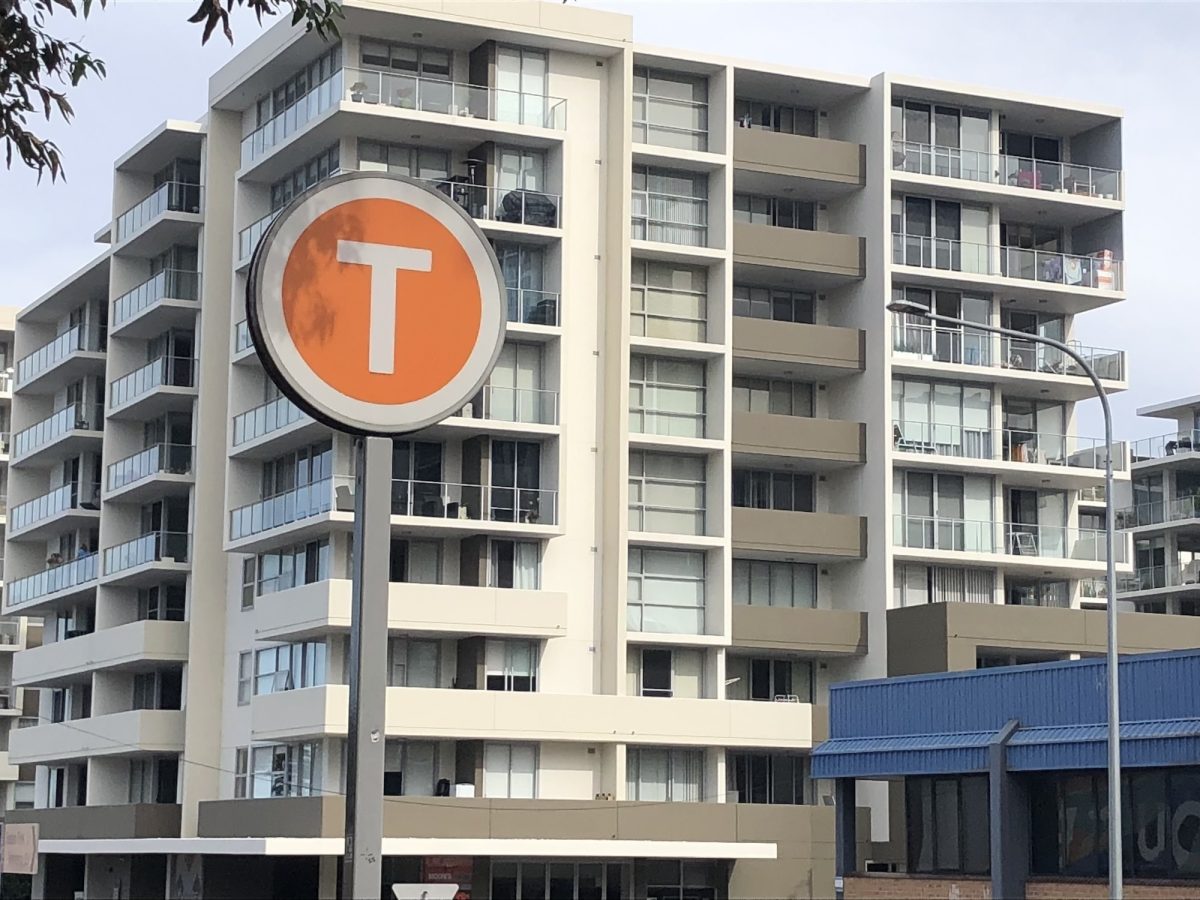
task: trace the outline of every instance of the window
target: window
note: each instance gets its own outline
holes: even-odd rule
[[[1005,399],[1003,406],[1003,434],[1005,445],[1005,459],[1017,462],[1063,465],[1067,462],[1067,440],[1065,436],[1066,408],[1063,404],[1011,399]]]
[[[539,861],[509,861],[502,858],[493,858],[490,868],[490,892],[483,895],[499,900],[515,900],[519,896],[524,900],[553,900],[576,897],[580,900],[622,900],[629,897],[627,885],[632,884],[631,863],[609,862],[553,862],[549,864]]]
[[[735,284],[733,288],[733,316],[809,324],[815,323],[814,295],[807,293]]]
[[[138,590],[139,620],[158,620],[181,621],[185,620],[185,586],[176,584],[166,584]]]
[[[395,638],[389,640],[389,686],[407,687],[435,688],[439,686],[439,643],[434,640],[416,640],[408,638]]]
[[[707,312],[707,271],[703,268],[667,262],[633,259],[632,264],[631,305],[631,336],[702,342],[707,340],[706,324]]]
[[[733,603],[740,605],[787,607],[812,609],[816,607],[817,566],[809,564],[742,559],[734,559],[732,567],[732,585]]]
[[[487,639],[485,645],[485,679],[486,691],[533,692],[537,690],[537,674],[539,650],[537,641]]]
[[[813,488],[813,476],[807,474],[735,469],[733,473],[733,507],[812,512],[814,503]]]
[[[736,97],[734,105],[734,118],[740,127],[757,128],[782,133],[813,137],[817,137],[817,111],[813,109],[769,102],[764,102]]]
[[[534,245],[527,245],[496,241],[493,246],[500,264],[507,292],[507,321],[552,326],[559,325],[558,296],[545,290],[547,283],[544,247]]]
[[[324,538],[245,558],[243,565],[243,608],[253,607],[253,597],[267,595],[283,590],[328,579],[330,575],[330,562],[331,550],[328,538]]]
[[[488,418],[501,421],[552,424],[557,421],[557,393],[543,390],[543,352],[540,344],[510,342],[505,341],[483,392],[484,406],[483,414]]]
[[[556,123],[553,110],[546,98],[548,65],[546,52],[538,49],[502,45],[497,47],[496,64],[496,74],[495,117],[497,121],[534,125],[540,127],[554,127]]]
[[[384,772],[384,784],[383,791],[385,796],[433,796],[435,792],[437,753],[437,743],[422,741],[389,741],[385,745]]]
[[[990,114],[986,112],[895,98],[892,105],[893,168],[909,172],[979,181],[993,181],[994,171],[990,151]]]
[[[249,748],[240,747],[235,749],[234,799],[244,799],[247,795],[247,789],[249,758]]]
[[[631,235],[632,239],[696,246],[707,244],[707,210],[708,184],[707,175],[635,165],[633,169],[632,212],[632,226]]]
[[[809,776],[809,759],[802,755],[782,753],[730,752],[727,758],[727,769],[731,790],[736,791],[739,803],[799,805],[812,803],[812,786]]]
[[[394,582],[433,584],[441,583],[441,541],[431,540],[392,539],[390,546],[389,581]]]
[[[539,192],[546,190],[546,157],[544,151],[513,147],[497,147],[496,174],[496,187],[501,191],[510,191],[514,190]],[[555,225],[554,221],[543,224]],[[525,224],[535,224],[529,221]]]
[[[735,412],[760,413],[804,417],[812,417],[814,413],[814,387],[813,383],[740,376],[735,375],[732,380],[733,390],[733,408]]]
[[[326,81],[341,68],[341,47],[338,45],[330,49],[258,101],[256,105],[256,128],[264,125],[270,120],[301,101],[313,90]]]
[[[1038,579],[1012,579],[1007,580],[1006,589],[1006,604],[1011,605],[1018,605],[1066,608],[1070,607],[1070,597],[1069,582]]]
[[[272,212],[278,211],[288,204],[292,199],[335,173],[339,170],[339,146],[334,144],[271,185],[270,194]],[[190,270],[196,270],[193,265]]]
[[[129,803],[140,804],[173,804],[177,801],[178,758],[174,757],[131,758],[129,777]]]
[[[987,874],[990,870],[989,827],[989,789],[986,775],[963,776],[911,777],[906,779],[905,786],[909,872]]]
[[[894,316],[893,347],[895,351],[930,358],[939,362],[977,366],[993,365],[993,336],[976,328],[932,323],[926,317],[904,313]],[[991,322],[991,300],[986,297],[973,296],[955,292],[901,285],[895,285],[892,292],[893,300],[914,303],[941,315],[983,325]]]
[[[701,535],[705,533],[705,518],[706,461],[704,457],[639,451],[631,451],[630,456],[629,487],[629,530],[637,532],[660,532],[680,534]]]
[[[634,355],[631,359],[630,378],[630,430],[639,433],[661,434],[685,437],[705,437],[706,367],[704,362],[661,358]]]
[[[995,571],[990,569],[904,564],[894,567],[894,606],[899,607],[921,605],[926,603],[955,602],[994,603]]]
[[[408,45],[364,39],[360,46],[360,58],[363,66],[374,67],[431,79],[449,80],[451,72],[451,55],[449,51],[435,48]]]
[[[244,651],[239,653],[238,662],[237,702],[240,707],[249,704],[253,691],[253,651]]]
[[[892,411],[894,448],[902,452],[925,453],[979,459],[990,459],[993,454],[991,421],[992,395],[989,387],[964,384],[954,384],[897,378],[892,381]]]
[[[698,649],[684,648],[643,648],[630,648],[630,693],[648,697],[703,698],[704,651]]]
[[[182,698],[182,672],[179,668],[155,672],[136,673],[133,678],[131,709],[150,710],[181,710]]]
[[[262,497],[268,498],[317,484],[332,478],[332,441],[323,441],[264,462],[262,472]]]
[[[245,556],[242,561],[241,609],[245,610],[253,608],[256,589],[256,558],[252,556]]]
[[[359,169],[363,171],[382,171],[428,181],[446,181],[450,174],[450,157],[448,151],[435,148],[393,144],[361,139],[358,144],[359,156]]]
[[[668,697],[672,696],[672,654],[670,650],[654,649],[647,648],[641,651],[640,690],[640,696],[649,696]]]
[[[991,265],[989,245],[990,212],[987,207],[968,206],[953,201],[897,195],[892,200],[893,262],[897,264],[983,274],[995,274]]]
[[[313,796],[321,793],[320,780],[319,746],[317,742],[252,746],[251,751],[251,772],[250,795],[254,799],[261,798],[295,796]]]
[[[667,633],[704,634],[705,576],[704,553],[695,551],[662,550],[645,548],[630,548],[628,562],[628,628],[633,631]]]
[[[665,802],[700,802],[703,798],[704,751],[663,748],[630,747],[627,754],[627,800]]]
[[[993,521],[993,490],[991,477],[968,476],[912,471],[897,471],[893,479],[894,539],[897,545],[923,549],[966,550],[977,552],[996,552],[997,543]]]
[[[489,586],[496,587],[534,590],[538,588],[540,583],[540,543],[532,541],[492,540],[489,545]]]
[[[732,700],[770,702],[793,702],[812,703],[814,698],[814,667],[812,661],[777,657],[758,657],[730,656],[727,663],[728,682],[726,692],[727,698]]]
[[[285,644],[256,650],[255,659],[254,694],[262,695],[322,685],[326,684],[326,645],[322,640],[309,642]]]
[[[484,747],[484,773],[483,796],[490,798],[531,799],[536,798],[537,749],[535,745],[486,743]]]
[[[704,151],[708,149],[707,79],[699,76],[635,66],[633,89],[633,141],[681,149]]]
[[[814,230],[816,226],[816,205],[812,202],[746,194],[735,193],[733,197],[733,218],[735,222],[804,230]]]

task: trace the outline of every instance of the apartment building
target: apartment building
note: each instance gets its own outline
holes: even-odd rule
[[[353,483],[349,440],[303,415],[270,384],[248,338],[243,299],[250,256],[273,217],[295,195],[342,170],[389,171],[426,180],[464,207],[493,242],[509,289],[507,343],[488,385],[454,418],[393,445],[384,882],[456,881],[479,897],[813,897],[833,890],[832,788],[809,777],[808,751],[826,735],[828,685],[862,677],[1093,653],[1103,606],[1103,445],[1075,434],[1074,405],[1092,390],[1071,362],[1034,344],[895,318],[885,306],[897,294],[973,322],[1085,342],[1078,315],[1123,298],[1121,120],[1118,111],[886,75],[855,78],[637,45],[629,18],[556,3],[347,4],[338,43],[276,25],[209,79],[209,108],[198,122],[167,121],[115,162],[112,221],[99,228],[100,256],[19,314],[11,496],[36,511],[20,533],[10,530],[4,613],[43,618],[46,644],[16,654],[14,683],[41,691],[49,721],[13,735],[11,760],[37,768],[35,809],[13,814],[42,826],[37,896],[334,896],[342,830]],[[890,852],[887,786],[859,786],[861,859]],[[1114,392],[1126,384],[1123,352],[1085,349]],[[1164,650],[1193,639],[1181,630],[1142,628],[1143,644]],[[959,615],[982,615],[978,635],[958,626]]]
[[[1190,616],[1200,615],[1200,495],[1200,481],[1194,455],[1200,448],[1200,397],[1188,397],[1140,408],[1137,415],[1168,420],[1166,433],[1131,443],[1132,481],[1117,499],[1116,524],[1132,536],[1134,570],[1118,584],[1119,597],[1141,612]]]

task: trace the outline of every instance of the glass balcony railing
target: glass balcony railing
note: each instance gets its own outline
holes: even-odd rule
[[[9,512],[8,524],[11,531],[17,532],[68,510],[77,509],[99,509],[99,500],[94,486],[87,484],[82,485],[72,482],[61,486],[39,497],[13,507]]]
[[[6,587],[6,606],[11,607],[21,605],[72,588],[84,586],[96,580],[98,572],[98,557],[92,553],[68,562],[59,564],[45,570],[8,583]]]
[[[235,416],[233,423],[233,445],[238,446],[300,421],[311,421],[311,417],[302,411],[286,397],[280,397]]]
[[[473,407],[472,412],[475,417],[496,421],[530,424],[558,425],[558,391],[519,388],[485,385],[481,393],[481,409]]]
[[[12,646],[20,643],[21,633],[21,623],[18,621],[0,621],[0,645],[7,646]]]
[[[189,445],[161,443],[151,446],[137,453],[111,464],[107,468],[107,489],[111,492],[160,473],[171,474],[189,474],[192,470],[193,448]]]
[[[1105,532],[1101,530],[1030,524],[964,520],[957,518],[893,514],[893,542],[895,546],[923,550],[987,553],[1080,561],[1105,562]],[[1115,547],[1116,562],[1125,562],[1126,550],[1124,538],[1118,538]]]
[[[105,349],[105,335],[100,329],[79,325],[75,325],[35,351],[16,362],[15,385],[20,387],[59,363],[75,352],[84,351],[97,352]]]
[[[234,348],[234,353],[239,354],[253,347],[253,341],[247,320],[242,320],[235,325]]]
[[[1200,428],[1173,432],[1148,438],[1141,439],[1131,442],[1132,457],[1135,462],[1155,460],[1176,455],[1195,452],[1200,449]]]
[[[0,394],[11,394],[13,389],[14,381],[13,375],[10,370],[9,372],[0,372]]]
[[[153,531],[117,545],[107,548],[103,551],[104,575],[111,575],[140,566],[156,562],[188,563],[190,559],[190,534],[177,532]]]
[[[1000,460],[1011,462],[1104,470],[1107,458],[1106,442],[1102,439],[1034,432],[1017,429],[966,428],[961,426],[923,421],[895,421],[893,425],[894,448],[900,452],[985,460]],[[1114,469],[1122,471],[1125,467],[1123,454],[1114,457]]]
[[[453,180],[428,180],[431,185],[448,196],[473,218],[483,220],[555,228],[559,227],[561,204],[560,195],[530,189],[499,187],[476,184]]]
[[[1200,519],[1200,496],[1192,495],[1173,499],[1137,504],[1117,510],[1115,523],[1118,528],[1130,528],[1196,519]]]
[[[898,171],[978,182],[1114,200],[1121,200],[1121,171],[1081,164],[1032,159],[1008,155],[995,155],[980,151],[893,139],[893,168]]]
[[[547,291],[508,287],[507,292],[507,322],[553,326],[559,326],[559,294]]]
[[[115,410],[162,386],[183,387],[194,387],[195,360],[183,357],[168,357],[164,356],[154,360],[142,367],[112,382],[109,391],[109,409]]]
[[[632,196],[632,212],[631,235],[633,239],[693,246],[708,246],[708,199],[668,194],[660,192],[634,190]]]
[[[1136,568],[1134,572],[1118,575],[1118,593],[1125,593],[1191,586],[1195,586],[1195,590],[1200,590],[1200,561],[1181,564],[1175,563]]]
[[[629,429],[631,433],[664,435],[678,437],[704,438],[706,430],[706,387],[692,385],[648,383],[638,393],[641,405],[631,404],[629,416]]]
[[[335,507],[344,512],[353,512],[352,488],[354,480],[352,476],[333,476],[316,481],[232,510],[230,514],[230,539],[235,540],[251,536],[328,512]]]
[[[99,405],[78,402],[59,409],[50,416],[35,425],[16,433],[13,439],[13,454],[17,457],[23,457],[47,445],[73,430],[100,432],[103,412]]]
[[[1079,499],[1081,502],[1105,504],[1106,502],[1107,492],[1104,484],[1098,484],[1079,489]]]
[[[353,68],[346,68],[335,72],[242,140],[241,165],[248,165],[342,100],[450,116],[483,119],[561,130],[566,128],[566,101],[558,98],[456,83],[395,72]]]
[[[1058,252],[1002,246],[998,247],[950,239],[893,233],[893,263],[900,265],[984,275],[994,275],[1043,283],[1119,291],[1122,287],[1122,262],[1114,259],[1108,250],[1089,255],[1077,255]]]
[[[172,299],[194,301],[199,301],[200,274],[194,271],[167,269],[160,272],[115,300],[113,304],[112,325],[116,326],[128,321],[153,304],[164,299]]]
[[[145,198],[120,215],[116,220],[115,235],[115,243],[123,241],[140,231],[154,219],[167,211],[197,213],[201,212],[203,188],[198,184],[179,182],[166,182],[158,187]]]
[[[8,456],[11,448],[11,434],[8,432],[0,432],[0,456]]]
[[[348,99],[352,101],[459,117],[466,117],[559,130],[566,129],[566,101],[559,98],[446,81],[396,72],[346,68],[343,74]]]
[[[1081,366],[1071,357],[1056,349],[1033,341],[998,336],[979,331],[898,322],[893,324],[893,351],[934,361],[954,364],[1003,368],[1083,378],[1087,377]],[[1082,356],[1101,379],[1125,380],[1125,351],[1095,348],[1072,341],[1067,344]]]
[[[241,264],[249,261],[263,235],[282,209],[272,211],[239,232],[238,237],[238,263]]]
[[[551,525],[557,524],[557,491],[536,488],[510,487],[402,480],[393,480],[392,485],[392,515]]]

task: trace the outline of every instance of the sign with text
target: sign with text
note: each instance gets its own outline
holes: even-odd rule
[[[39,826],[35,823],[13,823],[0,826],[0,872],[7,874],[19,874],[36,875],[38,870],[38,856]]]

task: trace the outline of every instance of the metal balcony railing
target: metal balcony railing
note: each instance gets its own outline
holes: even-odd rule
[[[1103,439],[1035,432],[1019,429],[966,428],[961,426],[923,421],[898,421],[893,423],[893,447],[900,452],[985,460],[1000,460],[1011,462],[1104,470],[1107,458],[1107,445]],[[1114,470],[1125,470],[1124,454],[1119,452],[1113,457]]]
[[[893,515],[893,545],[912,549],[1002,554],[1012,556],[1031,556],[1049,559],[1100,562],[1105,560],[1105,532],[1101,530],[1019,523],[976,521],[957,518],[910,515],[899,513]],[[1115,546],[1116,562],[1124,562],[1126,555],[1126,541],[1119,537]]]
[[[1200,428],[1191,430],[1183,430],[1133,441],[1131,445],[1133,462],[1149,461],[1200,450]]]

